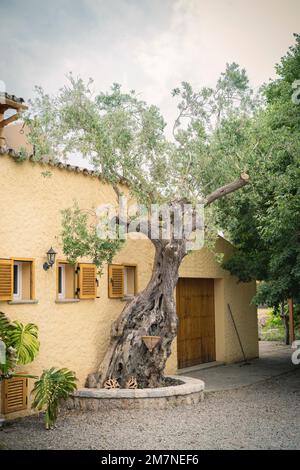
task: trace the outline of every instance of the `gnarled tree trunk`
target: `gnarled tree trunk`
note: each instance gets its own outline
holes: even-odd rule
[[[188,233],[179,240],[173,234],[169,240],[159,239],[151,240],[155,247],[155,255],[152,275],[149,283],[145,290],[140,293],[130,302],[125,307],[117,320],[112,327],[110,345],[98,371],[94,374],[90,374],[87,380],[87,386],[100,388],[104,386],[105,381],[109,378],[117,379],[120,386],[125,386],[127,381],[131,377],[136,378],[139,387],[155,387],[163,385],[164,379],[163,373],[167,360],[171,353],[172,342],[177,333],[177,325],[178,321],[176,311],[174,292],[178,279],[178,273],[180,265],[187,252],[187,245]],[[214,191],[206,200],[206,205],[248,184],[249,176],[243,173],[239,179]],[[153,351],[149,351],[142,339],[143,336],[160,336],[160,340]],[[179,204],[184,205],[186,201],[174,201],[175,206]]]
[[[152,276],[147,287],[126,305],[120,316],[113,325],[111,335],[111,341],[107,352],[98,372],[89,376],[88,381],[88,387],[102,387],[107,378],[116,378],[121,386],[124,386],[127,380],[132,376],[136,378],[139,386],[144,387],[155,387],[163,384],[163,373],[166,362],[171,353],[171,344],[177,333],[177,318],[174,293],[178,278],[178,271],[182,260],[186,254],[186,244],[184,240],[154,240],[155,254]],[[151,353],[142,340],[143,336],[158,336],[162,337]]]

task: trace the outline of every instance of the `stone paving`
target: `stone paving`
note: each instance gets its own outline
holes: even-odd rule
[[[234,364],[226,365],[222,365],[205,369],[194,370],[188,373],[185,370],[184,375],[203,380],[205,383],[205,392],[207,393],[216,391],[229,390],[246,386],[251,385],[296,369],[298,367],[291,362],[291,357],[294,350],[289,346],[277,342],[261,341],[259,344],[259,358],[249,361],[251,365]]]
[[[276,344],[262,345],[261,360],[253,361],[251,366],[222,366],[212,369],[199,371],[202,379],[206,373],[207,387],[210,392],[206,394],[204,401],[195,404],[178,406],[165,409],[131,410],[105,409],[92,412],[82,412],[77,410],[63,411],[60,415],[55,429],[46,432],[43,425],[43,416],[33,416],[10,423],[0,430],[0,449],[115,449],[119,450],[128,449],[192,450],[213,449],[300,449],[300,366],[291,366],[290,361],[290,349]],[[216,379],[217,372],[220,378]]]

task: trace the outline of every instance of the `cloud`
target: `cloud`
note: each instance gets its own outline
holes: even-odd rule
[[[237,0],[141,0],[52,0],[48,3],[38,0],[10,0],[10,2],[0,2],[1,31],[0,80],[4,81],[8,92],[14,93],[27,99],[31,96],[34,85],[41,85],[50,93],[64,84],[66,74],[70,71],[85,78],[94,77],[96,90],[105,90],[114,82],[118,82],[128,89],[136,89],[142,98],[159,106],[168,121],[172,121],[176,113],[176,103],[171,97],[171,90],[183,80],[190,81],[195,88],[205,85],[213,85],[227,62],[236,61],[246,68],[253,84],[257,86],[274,74],[274,65],[286,51],[292,40],[292,33],[298,30],[298,21],[300,14],[300,4],[298,0],[253,0],[249,2]]]

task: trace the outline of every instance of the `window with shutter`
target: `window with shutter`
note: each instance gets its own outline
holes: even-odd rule
[[[25,258],[13,258],[13,300],[17,301],[28,300],[35,300],[35,263],[33,259]]]
[[[57,273],[57,299],[62,301],[67,300],[75,300],[75,266],[64,261],[58,261],[56,273]]]
[[[109,297],[112,298],[122,298],[124,294],[124,266],[122,265],[111,264],[109,267],[108,273],[109,279]]]
[[[136,293],[137,289],[136,282],[136,266],[134,265],[124,265],[124,297],[128,297],[126,298],[133,297]]]
[[[28,381],[28,379],[19,377],[13,377],[13,378],[2,380],[2,413],[6,414],[26,409],[27,407]]]
[[[96,266],[93,264],[86,264],[80,263],[79,266],[79,299],[95,299],[97,293]]]
[[[13,299],[13,260],[10,260],[0,259],[0,301],[8,301]]]

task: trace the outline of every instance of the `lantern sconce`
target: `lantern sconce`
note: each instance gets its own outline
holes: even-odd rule
[[[48,250],[47,255],[47,263],[46,261],[43,265],[43,269],[46,271],[51,267],[54,265],[56,257],[56,253],[57,254],[53,248],[52,247]]]

